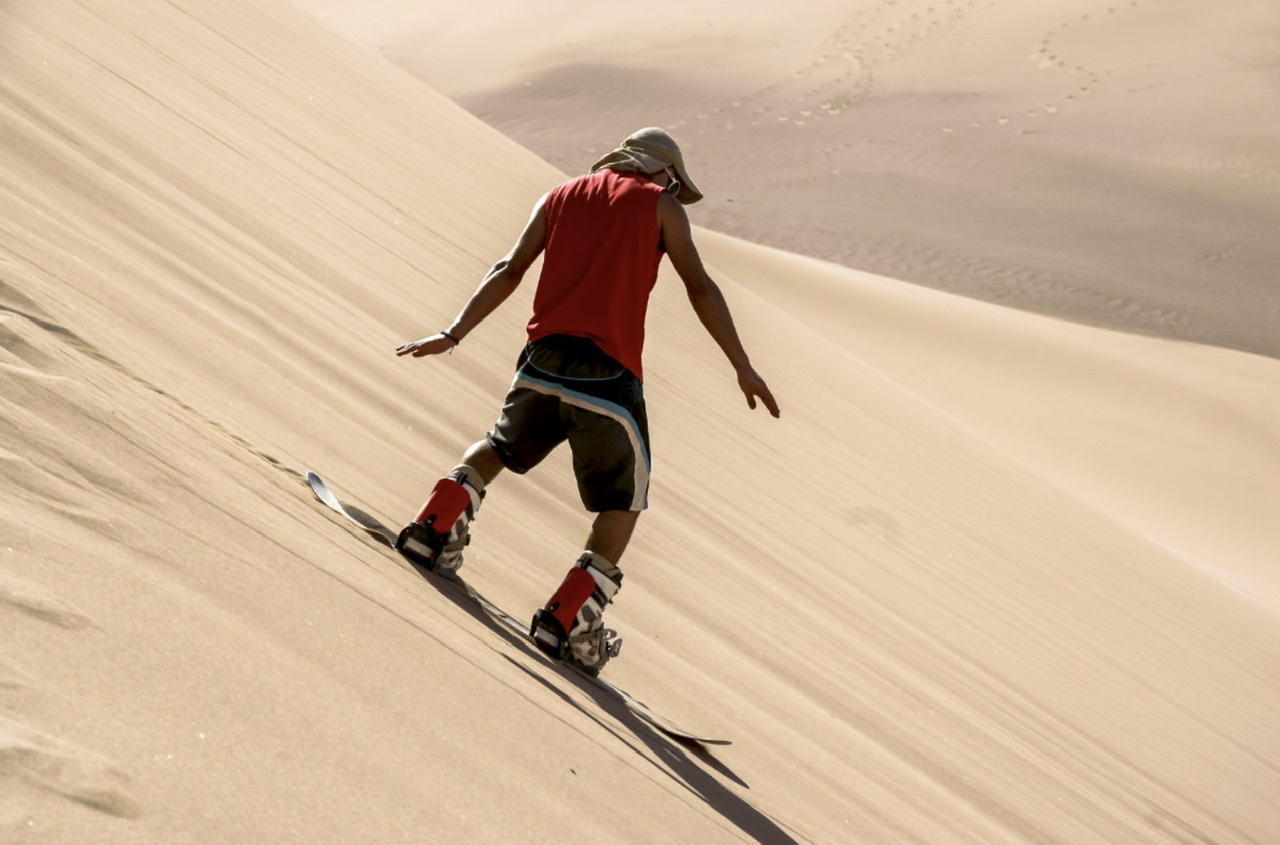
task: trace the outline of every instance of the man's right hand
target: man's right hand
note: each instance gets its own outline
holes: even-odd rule
[[[449,351],[457,345],[455,341],[442,333],[437,334],[408,343],[402,345],[396,349],[397,356],[411,355],[417,357],[440,354]]]

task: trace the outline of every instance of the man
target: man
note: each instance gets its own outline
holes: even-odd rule
[[[420,512],[401,532],[396,547],[434,572],[451,578],[461,565],[469,527],[487,487],[504,468],[523,475],[560,443],[569,440],[582,503],[595,517],[581,557],[534,620],[532,632],[539,647],[594,674],[622,645],[615,632],[603,627],[602,614],[623,580],[618,565],[647,500],[650,460],[641,363],[646,309],[664,252],[683,281],[693,309],[734,368],[750,409],[760,400],[775,418],[781,415],[773,396],[748,359],[721,291],[702,266],[684,206],[703,198],[686,171],[679,147],[663,129],[649,128],[636,132],[592,166],[590,173],[562,184],[540,199],[511,252],[492,268],[448,329],[397,348],[397,355],[427,356],[452,350],[514,291],[535,259],[546,251],[527,334],[529,342],[518,361],[515,379],[493,431],[466,450],[458,466],[438,482]]]

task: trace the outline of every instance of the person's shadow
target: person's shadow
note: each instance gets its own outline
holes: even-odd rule
[[[397,554],[401,562],[475,620],[491,630],[527,658],[523,661],[507,654],[509,663],[535,680],[582,715],[602,727],[647,762],[668,775],[745,834],[760,843],[796,843],[796,839],[774,820],[724,786],[708,769],[746,789],[751,788],[705,746],[693,740],[684,741],[661,730],[633,712],[619,696],[542,654],[526,637],[514,632],[509,622],[503,622],[493,614],[509,615],[489,602],[459,576],[451,580],[437,576],[406,557]],[[343,504],[348,514],[376,539],[393,550],[395,533],[374,517],[354,506]],[[614,725],[602,720],[565,692],[564,684],[572,684],[614,720]],[[630,736],[617,728],[624,725]]]

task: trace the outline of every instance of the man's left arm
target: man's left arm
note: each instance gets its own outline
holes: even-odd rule
[[[674,196],[664,194],[660,199],[658,215],[662,239],[669,258],[684,283],[691,305],[703,325],[722,350],[736,371],[740,388],[743,392],[750,408],[755,409],[757,397],[775,418],[780,417],[779,407],[763,378],[756,372],[738,335],[730,310],[721,290],[705,270],[693,239],[690,224],[684,208]]]

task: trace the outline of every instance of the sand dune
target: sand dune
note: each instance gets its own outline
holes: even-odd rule
[[[302,0],[335,29],[385,55],[562,169],[575,173],[633,128],[658,122],[675,131],[698,163],[707,197],[700,220],[718,231],[934,288],[1094,325],[1236,348],[1280,358],[1280,296],[1276,282],[1280,113],[1275,107],[1273,33],[1280,24],[1280,7],[1270,0],[1218,3],[1088,0],[852,0],[773,4],[652,2],[642,15],[601,15],[589,1],[487,3],[483,13],[459,4]]]
[[[1103,512],[1119,515],[1134,529],[1274,612],[1280,609],[1280,587],[1275,566],[1280,530],[1269,517],[1280,501],[1280,480],[1274,471],[1280,451],[1276,422],[1280,417],[1276,361],[1208,347],[1113,333],[963,299],[711,235],[709,255],[735,278],[749,282],[772,302],[802,318],[809,330],[822,332],[996,447]]]
[[[357,505],[390,522],[406,517],[459,450],[490,424],[520,341],[530,290],[522,291],[451,357],[398,361],[395,345],[437,327],[453,313],[560,172],[407,74],[284,3],[90,5],[30,0],[0,9],[0,195],[0,621],[0,828],[6,841],[511,841],[549,830],[599,841],[1265,841],[1277,835],[1279,652],[1266,516],[1275,454],[1275,361],[1243,353],[1167,344],[1044,321],[699,232],[753,354],[785,407],[782,421],[749,412],[671,276],[659,281],[646,364],[657,460],[652,512],[642,521],[613,620],[628,642],[609,677],[676,721],[735,740],[731,747],[699,752],[675,744],[568,679],[313,501],[301,473],[316,468]],[[465,570],[474,585],[518,616],[538,605],[578,550],[584,527],[562,455],[540,472],[493,486]],[[1177,489],[1198,494],[1181,518]]]

